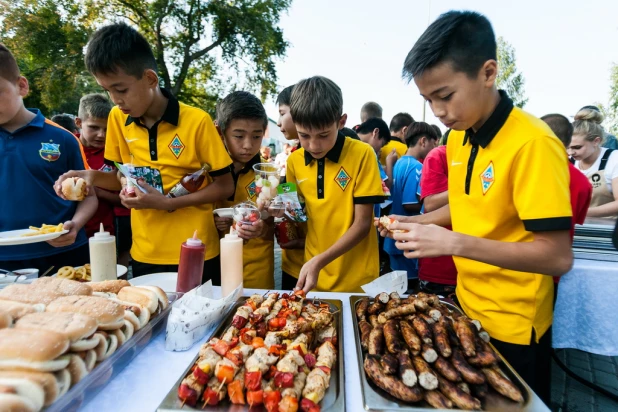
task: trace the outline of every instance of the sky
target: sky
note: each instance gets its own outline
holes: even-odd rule
[[[398,112],[407,111],[417,120],[422,120],[423,102],[415,85],[406,83],[400,76],[405,56],[430,22],[446,11],[467,9],[481,12],[490,19],[497,37],[501,36],[515,48],[518,68],[525,76],[525,91],[529,100],[524,109],[538,116],[556,112],[572,117],[581,106],[608,101],[610,70],[613,62],[618,63],[618,1],[520,0],[515,2],[478,0],[294,0],[291,7],[281,20],[284,36],[290,43],[286,56],[277,63],[278,81],[282,88],[312,75],[323,75],[336,82],[343,91],[344,112],[348,114],[348,127],[359,124],[361,106],[368,101],[376,101],[384,108],[383,116],[387,123]],[[272,98],[265,105],[268,115],[276,121],[278,109]],[[427,105],[426,121],[440,125]]]

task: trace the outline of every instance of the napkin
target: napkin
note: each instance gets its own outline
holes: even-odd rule
[[[212,282],[209,281],[203,285],[187,293],[174,303],[168,319],[166,333],[165,350],[172,351],[184,351],[190,349],[196,342],[200,340],[223,319],[241,295],[243,289],[242,284],[229,295],[222,299],[213,299]]]
[[[394,271],[379,277],[375,280],[367,284],[361,286],[364,292],[372,296],[375,296],[382,292],[388,292],[386,293],[396,292],[403,296],[407,290],[408,284],[407,271]]]

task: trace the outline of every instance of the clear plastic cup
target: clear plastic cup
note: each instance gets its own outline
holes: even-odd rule
[[[233,207],[234,214],[233,217],[235,223],[250,225],[260,220],[261,218],[261,212],[255,204],[251,202],[243,202]]]
[[[269,206],[270,202],[277,194],[277,188],[280,182],[280,167],[270,163],[258,163],[253,166],[255,173],[255,182],[258,193],[257,204],[260,210]]]

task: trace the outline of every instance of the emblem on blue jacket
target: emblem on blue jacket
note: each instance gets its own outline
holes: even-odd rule
[[[61,153],[59,148],[60,144],[46,143],[41,143],[42,147],[39,151],[40,157],[45,160],[50,162],[55,161],[60,157]]]

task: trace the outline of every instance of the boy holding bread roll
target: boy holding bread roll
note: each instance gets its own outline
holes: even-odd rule
[[[9,270],[36,268],[42,273],[51,267],[79,266],[89,262],[87,238],[83,227],[96,211],[97,201],[95,193],[84,195],[80,203],[57,198],[53,185],[57,176],[71,170],[82,170],[88,167],[79,141],[75,136],[44,117],[38,109],[26,109],[22,100],[29,92],[28,80],[21,75],[15,59],[8,49],[0,43],[0,142],[1,148],[0,174],[5,195],[0,198],[0,232],[23,229],[34,226],[63,224],[69,232],[51,241],[15,246],[3,246],[0,250],[0,267]]]

